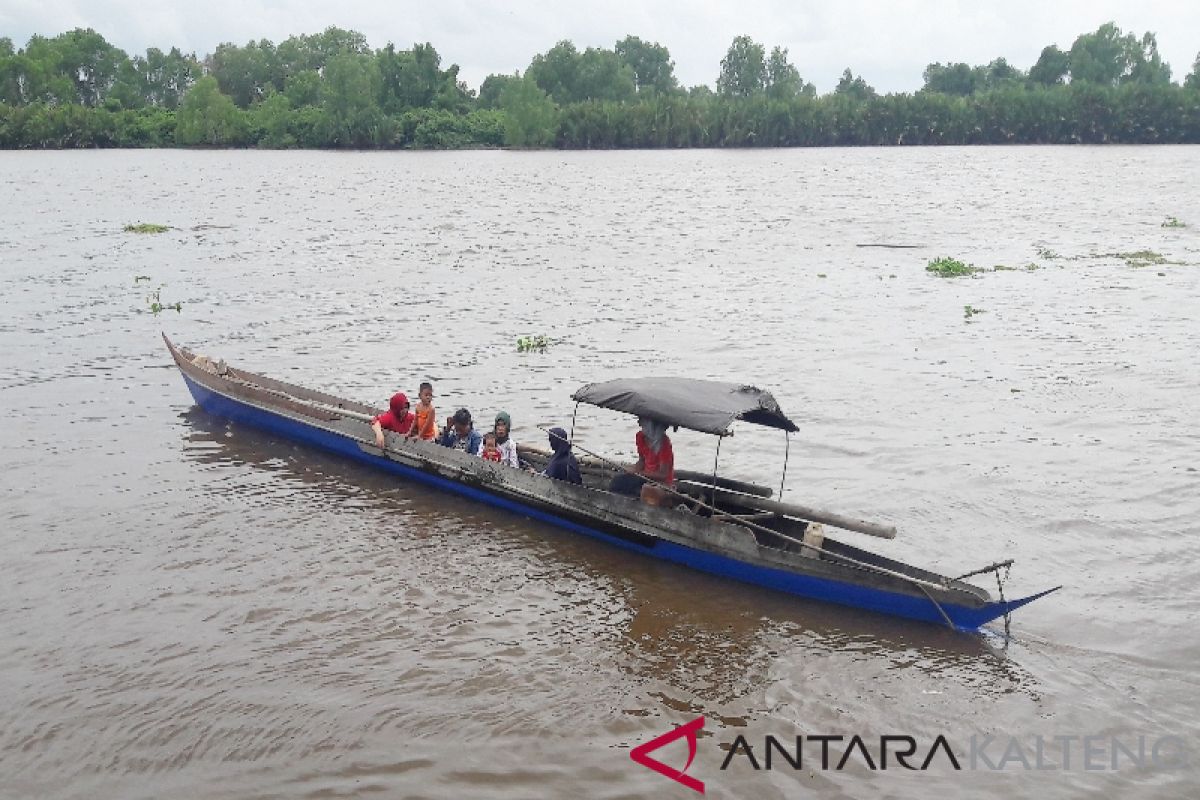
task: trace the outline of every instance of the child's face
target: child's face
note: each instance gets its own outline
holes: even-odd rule
[[[487,435],[484,440],[484,444],[487,449],[491,450],[495,449],[496,445],[495,438],[493,435]]]
[[[432,389],[426,388],[419,391],[419,397],[422,402],[426,404],[430,403],[433,397]]]

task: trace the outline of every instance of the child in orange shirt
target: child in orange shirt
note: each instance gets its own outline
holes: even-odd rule
[[[432,441],[436,438],[437,430],[436,421],[436,412],[432,404],[433,390],[431,383],[423,381],[419,388],[419,402],[412,408],[415,415],[415,422],[409,430],[407,438],[418,437],[423,440]]]

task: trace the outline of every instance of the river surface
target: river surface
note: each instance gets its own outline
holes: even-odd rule
[[[0,152],[0,446],[0,798],[691,797],[692,791],[630,760],[629,749],[703,715],[693,776],[715,797],[1197,797],[1200,779],[1200,147],[1108,147],[559,153]],[[770,388],[802,429],[792,440],[784,498],[897,524],[894,542],[845,533],[845,540],[954,575],[1013,556],[1008,596],[1065,586],[1015,614],[1006,647],[1000,625],[977,637],[775,594],[674,567],[416,485],[208,416],[195,407],[158,333],[247,369],[373,403],[432,379],[439,411],[511,412],[518,440],[543,444],[539,423],[571,424],[573,389],[608,377],[662,374],[740,380]],[[877,761],[880,735],[913,736],[919,763],[943,735],[963,769],[938,754],[926,770],[871,769],[857,751],[840,771],[805,743],[803,768],[763,760],[767,734],[792,747],[796,734],[862,736]],[[784,461],[782,436],[741,426],[720,454],[727,473],[774,484]],[[635,428],[626,417],[582,408],[575,426],[580,445],[628,460]],[[673,435],[680,466],[712,468],[713,440],[683,431]],[[948,281],[924,270],[937,255],[1001,270]],[[681,767],[688,749],[681,738],[653,755]],[[523,335],[549,336],[546,352],[518,353]],[[157,236],[122,232],[136,221],[172,226]],[[741,749],[721,768],[739,734],[754,748],[759,771]],[[151,314],[149,293],[182,308]]]

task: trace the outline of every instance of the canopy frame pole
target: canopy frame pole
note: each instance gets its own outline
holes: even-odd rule
[[[785,429],[785,455],[778,497],[781,502],[783,498],[784,486],[786,479],[787,468],[790,454],[790,432]]]
[[[714,461],[712,488],[714,501],[715,499],[717,486],[719,458],[721,446],[724,436],[718,436],[715,456]]]
[[[579,406],[581,401],[576,401],[573,412],[569,439],[569,443],[573,443],[574,433]]]

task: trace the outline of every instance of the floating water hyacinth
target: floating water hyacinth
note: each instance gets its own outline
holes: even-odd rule
[[[983,270],[960,260],[948,257],[939,257],[928,262],[926,270],[940,277],[947,278],[972,275]]]
[[[535,336],[523,336],[517,339],[517,348],[518,352],[529,352],[533,351],[544,352],[551,342],[548,337],[541,335]]]
[[[151,223],[138,223],[136,224],[129,224],[125,225],[123,230],[126,232],[144,234],[156,234],[165,232],[170,230],[170,226]]]

